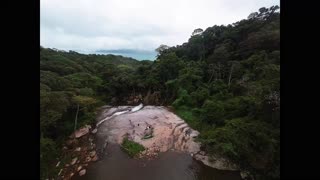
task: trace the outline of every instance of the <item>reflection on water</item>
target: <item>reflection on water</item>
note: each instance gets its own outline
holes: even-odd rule
[[[132,159],[120,149],[119,145],[111,144],[107,146],[106,153],[100,161],[90,164],[85,175],[81,177],[75,176],[74,179],[81,180],[240,180],[241,178],[239,172],[233,171],[223,171],[214,169],[204,165],[200,162],[196,161],[188,154],[169,151],[160,154],[158,159],[154,160],[144,160]]]

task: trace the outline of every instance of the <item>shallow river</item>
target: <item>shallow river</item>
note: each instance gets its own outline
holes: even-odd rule
[[[120,149],[119,145],[112,144],[107,146],[106,154],[101,161],[91,164],[87,170],[87,174],[81,177],[76,177],[77,180],[241,180],[239,172],[235,171],[229,171],[217,170],[207,166],[200,162],[193,159],[189,154],[170,151],[164,153],[160,153],[159,158],[154,160],[140,160],[131,158]]]

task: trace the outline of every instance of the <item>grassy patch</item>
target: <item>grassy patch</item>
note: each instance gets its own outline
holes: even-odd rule
[[[129,140],[127,139],[129,138],[124,138],[122,143],[121,146],[124,151],[129,154],[129,156],[133,157],[142,151],[146,150],[145,149],[142,145],[133,141]]]

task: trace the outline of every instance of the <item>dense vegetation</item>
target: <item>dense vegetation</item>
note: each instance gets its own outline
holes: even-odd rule
[[[68,52],[60,51],[53,49],[47,49],[40,46],[40,130],[41,134],[40,143],[41,178],[45,179],[58,171],[53,167],[57,157],[59,157],[62,143],[74,130],[86,124],[90,124],[94,122],[96,114],[96,108],[110,101],[112,97],[117,97],[126,92],[126,87],[122,87],[131,81],[126,76],[126,74],[131,74],[141,62],[130,58],[125,58],[121,56],[107,55],[83,55],[72,51]],[[77,124],[75,121],[77,117]]]
[[[172,105],[178,115],[182,117],[194,128],[199,130],[201,134],[199,138],[205,150],[212,154],[218,153],[239,164],[242,169],[248,170],[258,179],[280,179],[280,27],[280,16],[278,5],[268,8],[260,8],[258,12],[250,14],[247,19],[225,26],[212,26],[203,31],[200,27],[194,31],[187,43],[173,47],[162,45],[157,49],[158,57],[154,62],[148,61],[138,61],[120,56],[106,55],[84,55],[73,52],[64,52],[40,47],[40,81],[41,169],[42,177],[47,177],[50,172],[50,165],[58,155],[61,141],[74,130],[76,112],[79,111],[77,127],[94,121],[96,108],[103,104],[124,103],[129,96],[139,94],[143,96],[145,104],[153,104]]]

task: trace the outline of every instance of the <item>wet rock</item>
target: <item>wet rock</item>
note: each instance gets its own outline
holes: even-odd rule
[[[86,174],[86,170],[84,169],[79,172],[79,176],[82,176]]]
[[[90,157],[92,157],[96,155],[96,151],[92,151],[89,153]]]
[[[85,160],[85,162],[90,162],[91,161],[91,157],[87,157]]]
[[[238,170],[238,167],[236,165],[229,162],[227,160],[220,157],[212,157],[212,159],[207,156],[204,156],[200,154],[197,154],[193,157],[197,160],[202,161],[205,165],[221,170],[229,170],[233,171],[234,170]]]
[[[80,171],[82,168],[82,166],[79,166],[77,169],[77,171]]]
[[[245,171],[241,171],[240,174],[242,179],[247,180],[254,180],[253,176],[249,173],[251,172]]]
[[[195,154],[194,157],[195,159],[201,161],[201,160],[203,156],[199,154]]]
[[[70,164],[73,165],[77,162],[78,158],[77,157],[73,159],[72,160]]]
[[[95,156],[90,160],[94,162],[98,160],[98,157],[95,153]]]
[[[77,146],[79,142],[77,139],[70,139],[66,141],[66,142],[67,149],[65,150],[70,149],[71,149]]]
[[[97,132],[97,128],[96,128],[90,132],[93,134],[96,134]]]
[[[89,126],[86,126],[82,128],[78,130],[77,130],[74,132],[74,136],[75,138],[79,138],[89,133]]]
[[[66,141],[66,145],[68,146],[72,146],[70,145],[75,144],[75,141],[73,139],[70,139]]]
[[[58,174],[59,177],[63,169],[60,169],[59,173]]]

